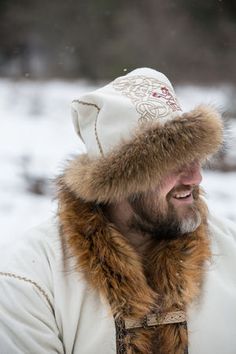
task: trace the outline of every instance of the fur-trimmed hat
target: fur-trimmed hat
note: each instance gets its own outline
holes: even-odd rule
[[[211,106],[200,106],[187,113],[183,113],[181,109],[173,88],[166,76],[161,73],[149,68],[139,68],[124,76],[118,78],[104,87],[82,96],[72,102],[72,112],[74,124],[77,132],[87,148],[87,153],[79,156],[68,165],[64,177],[67,185],[81,198],[87,201],[108,202],[122,199],[134,193],[141,192],[153,187],[171,170],[175,169],[196,159],[203,160],[217,151],[222,142],[223,130],[222,121],[219,115]]]

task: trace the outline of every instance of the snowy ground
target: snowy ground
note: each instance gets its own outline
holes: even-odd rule
[[[70,101],[81,94],[94,88],[85,82],[65,82],[57,81],[37,83],[25,82],[11,82],[7,80],[0,80],[0,117],[1,121],[0,138],[0,219],[1,231],[0,242],[4,243],[8,239],[17,237],[28,228],[39,223],[56,212],[56,202],[51,201],[52,193],[50,186],[50,180],[60,172],[63,166],[63,162],[67,157],[85,150],[74,132],[70,115]],[[211,210],[236,221],[236,173],[205,172],[202,185],[207,192],[207,198]],[[214,104],[223,111],[230,110],[230,105],[233,89],[226,86],[211,89],[185,86],[177,89],[183,108],[187,110],[202,102]],[[236,159],[236,120],[232,120],[232,132],[231,147],[229,153],[230,159]],[[45,185],[45,178],[49,181]]]

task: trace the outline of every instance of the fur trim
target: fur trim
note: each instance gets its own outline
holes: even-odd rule
[[[61,184],[61,190],[59,194],[59,215],[61,226],[61,232],[66,243],[73,255],[76,255],[78,270],[83,272],[89,280],[93,287],[97,289],[102,296],[109,301],[113,314],[125,316],[130,315],[138,318],[143,317],[146,313],[150,311],[155,300],[156,295],[148,286],[142,267],[141,260],[124,238],[112,225],[108,224],[100,210],[90,203],[83,203],[80,199],[76,199],[73,194],[66,187]]]
[[[217,112],[212,108],[205,106],[200,106],[194,110],[177,117],[163,125],[158,122],[150,122],[143,125],[134,134],[132,140],[128,142],[124,142],[105,157],[93,159],[86,155],[81,155],[71,162],[66,170],[64,178],[69,188],[79,197],[87,201],[106,202],[121,200],[131,194],[144,191],[153,188],[161,179],[166,173],[196,159],[203,160],[217,151],[222,143],[223,129],[222,122]]]
[[[187,306],[199,295],[203,278],[205,262],[210,256],[206,219],[206,207],[202,200],[198,199],[198,204],[202,217],[202,223],[194,233],[185,235],[180,239],[162,241],[158,244],[151,242],[147,254],[147,260],[143,266],[141,259],[127,240],[105,217],[100,207],[77,198],[74,193],[70,191],[61,178],[59,182],[59,215],[61,236],[69,254],[75,258],[78,271],[83,273],[85,278],[90,286],[98,291],[110,305],[112,314],[116,318],[120,316],[131,319],[140,319],[153,310],[163,312],[178,310],[186,310]],[[187,341],[186,331],[181,324],[170,324],[148,329],[139,329],[126,335],[125,339],[126,353],[135,354],[145,354],[149,353],[158,354],[183,354]]]

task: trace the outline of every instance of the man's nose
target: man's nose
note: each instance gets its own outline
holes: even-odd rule
[[[181,184],[190,185],[198,185],[201,183],[202,179],[201,170],[201,166],[199,162],[193,162],[189,165],[186,165],[183,169],[180,174],[180,182]]]

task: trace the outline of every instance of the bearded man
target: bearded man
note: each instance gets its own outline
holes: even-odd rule
[[[236,277],[235,273],[236,255],[235,226],[209,215],[200,187],[202,164],[222,146],[223,127],[221,117],[212,107],[200,106],[188,113],[182,112],[171,83],[164,75],[152,69],[142,68],[134,71],[91,93],[84,95],[72,103],[73,121],[78,134],[86,145],[87,153],[71,160],[58,180],[58,216],[53,220],[32,230],[18,243],[2,252],[0,264],[0,304],[1,308],[0,341],[0,353],[40,353],[111,354],[115,353],[168,354],[236,354]]]

